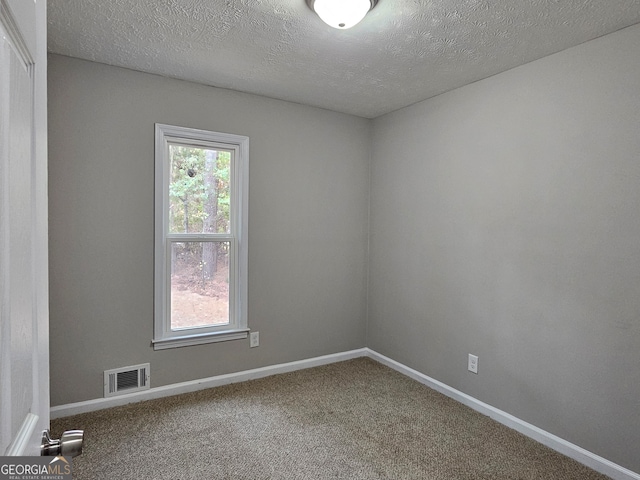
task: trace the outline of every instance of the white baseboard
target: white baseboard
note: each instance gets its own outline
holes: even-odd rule
[[[242,382],[338,362],[365,356],[385,365],[511,428],[576,461],[616,480],[640,480],[640,475],[552,434],[468,395],[368,348],[355,350],[298,361],[186,382],[153,388],[148,390],[115,397],[105,398],[52,407],[50,413],[51,419],[60,418],[142,401],[176,395],[234,383]]]
[[[640,480],[640,474],[636,473],[541,429],[492,406],[478,400],[445,384],[367,348],[366,356],[383,364],[437,391],[491,418],[508,427],[521,433],[558,452],[615,480]]]
[[[297,361],[211,377],[153,388],[143,391],[113,397],[96,399],[52,407],[50,411],[50,418],[55,419],[148,400],[177,395],[230,384],[253,380],[270,376],[319,366],[338,362],[360,357],[367,356],[367,352],[365,348]]]

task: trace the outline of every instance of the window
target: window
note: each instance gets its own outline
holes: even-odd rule
[[[245,338],[248,334],[247,321],[247,257],[248,161],[249,141],[248,137],[156,124],[155,181],[155,304],[154,350]]]

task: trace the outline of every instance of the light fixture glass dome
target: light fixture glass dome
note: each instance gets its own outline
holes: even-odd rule
[[[312,0],[307,2],[323,21],[334,28],[341,29],[347,29],[352,27],[361,21],[376,2],[371,0]]]

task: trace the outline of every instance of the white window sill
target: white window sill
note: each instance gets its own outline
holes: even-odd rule
[[[231,330],[188,335],[184,335],[177,337],[166,338],[152,341],[154,350],[158,350],[206,344],[233,340],[246,339],[248,336],[249,329],[239,329],[235,330]]]

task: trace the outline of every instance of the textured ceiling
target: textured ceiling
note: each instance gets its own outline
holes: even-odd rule
[[[370,118],[383,114],[640,22],[640,0],[381,0],[360,24],[349,30],[336,30],[326,25],[300,0],[48,0],[49,48],[51,52],[138,70],[320,107]]]

